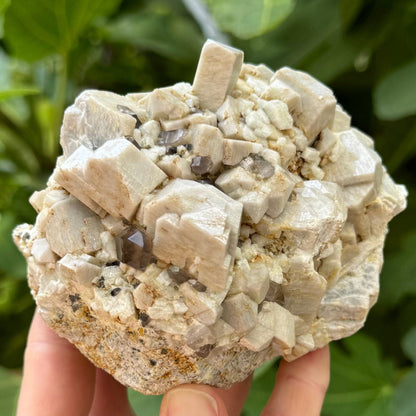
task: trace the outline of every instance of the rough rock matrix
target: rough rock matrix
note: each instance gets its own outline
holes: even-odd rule
[[[309,75],[286,67],[274,72],[263,65],[243,64],[243,52],[208,40],[203,48],[193,84],[181,83],[147,93],[135,93],[122,96],[106,91],[85,90],[65,112],[61,133],[62,154],[45,190],[33,193],[30,202],[39,213],[35,225],[22,224],[14,230],[14,240],[27,259],[29,285],[44,320],[53,329],[76,345],[93,363],[109,372],[120,382],[146,394],[159,394],[178,384],[194,382],[226,387],[243,379],[266,360],[281,354],[288,361],[360,329],[378,294],[383,245],[388,221],[406,207],[406,189],[392,181],[374,148],[372,139],[350,125],[350,118],[337,103],[332,91]]]

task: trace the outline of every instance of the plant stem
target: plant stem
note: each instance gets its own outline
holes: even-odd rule
[[[57,63],[56,79],[54,99],[54,122],[50,133],[48,154],[53,161],[58,156],[59,145],[58,147],[60,128],[61,124],[66,102],[67,85],[68,77],[68,56],[66,52],[59,55]]]

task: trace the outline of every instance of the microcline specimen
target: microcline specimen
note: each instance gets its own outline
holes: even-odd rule
[[[242,380],[266,360],[279,355],[288,361],[357,331],[363,325],[370,307],[377,299],[383,247],[388,221],[406,207],[406,189],[392,181],[374,148],[372,139],[350,125],[350,117],[337,103],[332,91],[308,74],[285,67],[274,72],[264,65],[243,64],[243,52],[209,40],[203,47],[193,85],[182,83],[148,92],[123,95],[97,90],[84,91],[65,112],[61,133],[62,154],[45,190],[35,192],[29,201],[39,213],[35,225],[22,224],[14,230],[14,240],[27,259],[29,284],[44,321],[54,330],[77,346],[85,356],[126,385],[147,394],[159,394],[180,383],[203,383],[225,387]]]

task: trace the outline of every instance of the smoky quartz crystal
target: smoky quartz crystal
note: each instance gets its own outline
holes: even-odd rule
[[[267,179],[274,175],[275,170],[274,166],[260,155],[256,154],[251,154],[240,162],[240,166],[246,170],[252,172],[256,174],[263,179]]]
[[[170,147],[171,146],[176,146],[182,143],[182,141],[185,137],[187,133],[187,130],[181,129],[177,129],[179,130],[166,131],[162,131],[159,135],[159,139],[157,143],[158,145]]]
[[[152,255],[152,242],[149,236],[143,231],[136,227],[131,226],[116,237],[117,256],[120,261],[130,266],[139,270],[144,270],[149,264],[153,262],[154,258]]]
[[[203,175],[208,174],[211,170],[213,166],[213,163],[210,157],[206,156],[197,156],[192,159],[191,166],[191,171],[197,175]]]

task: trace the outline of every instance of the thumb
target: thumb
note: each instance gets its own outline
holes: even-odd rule
[[[163,398],[160,411],[160,416],[227,416],[226,406],[218,394],[216,393],[214,388],[206,385],[197,385],[189,384],[179,386],[168,391]]]

